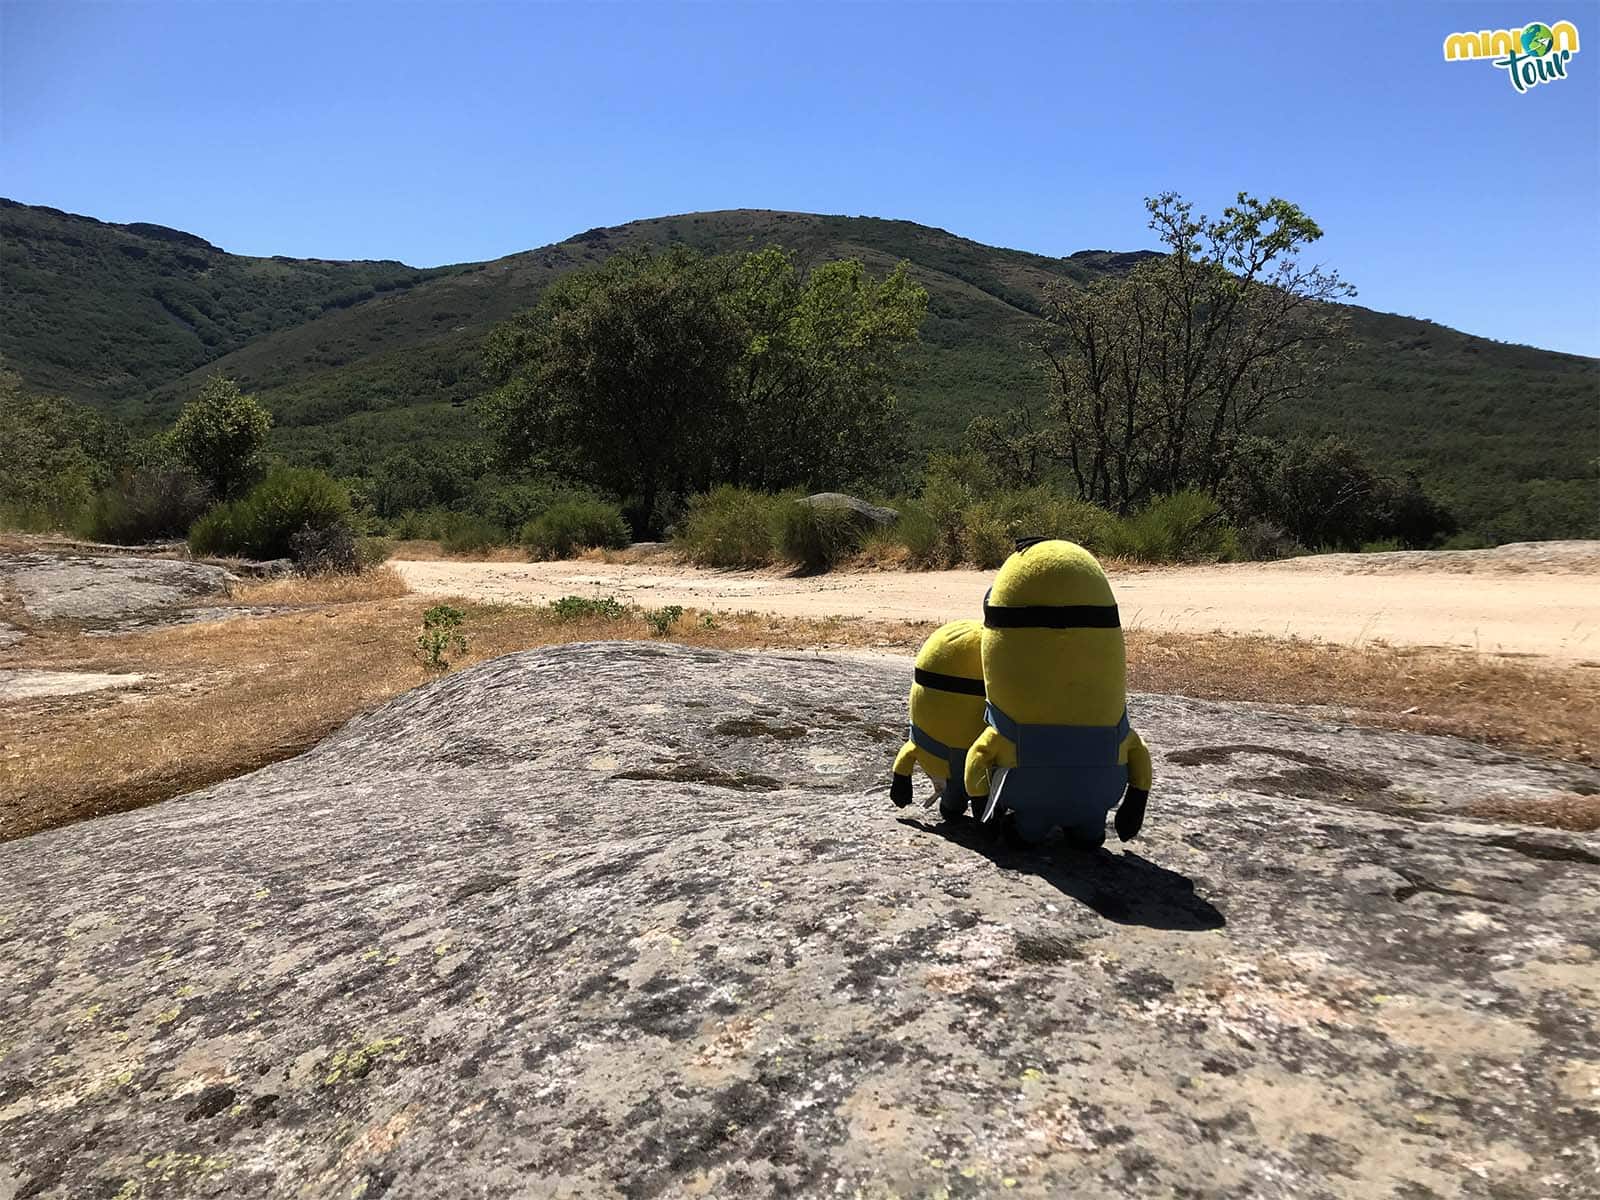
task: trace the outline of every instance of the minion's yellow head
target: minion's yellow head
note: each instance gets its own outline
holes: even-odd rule
[[[1125,709],[1126,668],[1123,637],[1110,584],[1095,557],[1077,544],[1059,540],[1040,540],[1017,550],[1001,567],[986,602],[982,649],[983,672],[989,700],[1014,720],[1023,724],[1113,725]]]
[[[958,620],[939,627],[925,642],[917,656],[909,703],[911,721],[937,740],[957,749],[966,750],[984,729],[984,687],[982,665],[982,624],[974,620]],[[946,772],[941,763],[937,772],[925,763],[929,773],[944,779]]]

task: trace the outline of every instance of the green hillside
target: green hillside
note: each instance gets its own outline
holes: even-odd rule
[[[416,284],[440,272],[419,271],[398,262],[343,262],[246,257],[229,254],[191,234],[151,224],[116,225],[56,210],[0,200],[0,292],[4,298],[0,350],[32,386],[103,404],[140,395],[272,331],[303,323],[324,313]]]
[[[477,346],[492,325],[534,302],[551,279],[632,246],[682,243],[713,254],[780,244],[810,262],[855,256],[880,273],[904,259],[930,295],[930,310],[910,376],[900,390],[913,443],[924,448],[954,441],[977,413],[1006,408],[1040,386],[1035,363],[1023,348],[1047,283],[1061,277],[1080,283],[1137,262],[1139,255],[1089,251],[1058,259],[984,245],[911,222],[752,210],[698,213],[590,230],[560,243],[488,262],[421,272],[397,264],[237,258],[182,234],[149,226],[109,226],[44,209],[6,206],[4,351],[28,383],[93,399],[140,427],[165,422],[210,370],[221,369],[258,394],[274,413],[276,445],[290,458],[350,473],[367,469],[398,447],[475,435],[468,404],[481,390]],[[1389,468],[1414,470],[1449,499],[1468,526],[1501,538],[1580,532],[1595,520],[1594,457],[1600,438],[1600,360],[1499,343],[1425,321],[1352,308],[1353,347],[1335,368],[1322,395],[1274,419],[1279,432],[1339,432]],[[12,228],[23,230],[23,255],[15,255]]]
[[[682,243],[711,254],[781,244],[809,262],[855,256],[880,274],[907,258],[917,280],[930,291],[930,311],[912,373],[902,390],[918,444],[930,445],[959,436],[981,403],[1003,403],[1035,382],[1034,366],[1020,350],[1045,283],[1062,276],[1082,282],[1130,257],[1100,254],[1062,260],[989,247],[908,222],[741,210],[656,219],[589,231],[559,244],[468,267],[400,294],[385,296],[263,338],[223,358],[217,365],[258,392],[274,411],[285,451],[331,464],[365,456],[414,433],[422,421],[446,436],[471,427],[463,406],[480,391],[476,347],[491,325],[534,303],[550,280],[575,267],[596,265],[623,248]],[[151,394],[132,416],[165,419],[202,373]]]

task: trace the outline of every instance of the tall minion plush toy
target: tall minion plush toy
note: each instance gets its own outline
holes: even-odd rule
[[[1041,840],[1057,825],[1078,847],[1097,847],[1104,842],[1106,814],[1119,804],[1115,824],[1122,841],[1131,840],[1141,827],[1152,776],[1150,753],[1127,719],[1125,646],[1111,585],[1096,559],[1082,547],[1064,540],[1024,539],[1002,566],[984,603],[982,666],[987,695],[986,728],[969,750],[965,764],[965,788],[984,822],[1005,821],[1007,832],[1029,843]]]
[[[985,729],[985,697],[982,667],[982,626],[975,620],[959,620],[942,625],[929,636],[917,655],[909,701],[910,734],[894,761],[891,800],[902,808],[912,801],[912,765],[917,764],[941,788],[940,809],[945,818],[958,818],[966,812],[968,800],[963,786],[965,757],[969,746]]]

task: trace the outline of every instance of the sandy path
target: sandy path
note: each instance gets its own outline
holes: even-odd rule
[[[1439,646],[1600,666],[1600,589],[1592,575],[1543,571],[1440,571],[1412,569],[1372,573],[1369,562],[1352,565],[1332,555],[1324,565],[1315,560],[1166,569],[1117,574],[1114,581],[1125,627],[1312,638],[1352,645],[1384,642],[1392,645]],[[565,595],[610,595],[651,608],[672,604],[709,610],[750,610],[809,617],[836,615],[939,621],[977,612],[994,572],[970,571],[851,573],[799,579],[776,573],[705,571],[668,561],[621,565],[590,562],[508,563],[401,561],[393,563],[414,591],[494,602],[537,604]]]

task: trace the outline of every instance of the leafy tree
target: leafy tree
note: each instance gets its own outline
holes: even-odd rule
[[[20,378],[0,361],[0,506],[10,519],[38,525],[59,527],[72,524],[97,490],[109,482],[128,453],[126,432],[86,407],[65,399],[26,394]]]
[[[1216,492],[1239,440],[1276,408],[1294,404],[1311,392],[1326,361],[1317,352],[1340,334],[1342,320],[1329,305],[1355,293],[1335,272],[1301,262],[1301,253],[1322,231],[1304,212],[1284,199],[1258,200],[1243,193],[1216,219],[1195,216],[1190,204],[1171,192],[1146,200],[1151,224],[1168,252],[1082,289],[1059,284],[1048,293],[1045,332],[1039,343],[1055,405],[1053,442],[1083,497],[1125,513],[1149,498],[1191,488]]]
[[[243,492],[258,477],[262,464],[262,454],[271,420],[268,411],[253,397],[242,393],[235,381],[215,373],[206,380],[196,397],[183,408],[171,433],[173,447],[220,500],[231,500]]]
[[[1304,547],[1355,549],[1372,540],[1392,539],[1412,548],[1429,548],[1456,531],[1458,523],[1448,509],[1426,491],[1415,476],[1396,478],[1379,473],[1356,448],[1334,436],[1317,439],[1297,437],[1278,444],[1259,438],[1243,438],[1229,453],[1229,473],[1220,482],[1216,493],[1232,519],[1241,523],[1264,519],[1280,526]]]
[[[659,531],[666,506],[724,481],[762,488],[846,484],[877,476],[900,452],[892,378],[926,311],[926,293],[900,268],[876,282],[857,261],[830,262],[803,276],[789,255],[770,249],[739,258],[708,259],[676,249],[618,255],[598,270],[567,276],[551,287],[539,305],[502,326],[486,342],[486,365],[497,387],[481,408],[503,469],[564,477],[627,498],[626,513],[635,531]]]
[[[744,350],[739,327],[725,301],[727,272],[685,250],[618,255],[596,271],[569,274],[550,287],[539,305],[498,328],[485,343],[485,362],[498,387],[486,400],[481,413],[502,462],[510,469],[566,475],[630,499],[627,516],[634,529],[657,529],[657,504],[667,491],[681,495],[705,486],[715,460],[717,429],[726,425],[732,399],[728,381]]]
[[[792,256],[775,247],[748,255],[734,271],[732,304],[741,322],[745,348],[733,381],[732,423],[723,436],[719,480],[766,490],[850,483],[878,477],[905,453],[892,386],[905,347],[915,341],[927,308],[927,291],[911,281],[905,262],[875,283],[858,260],[824,263],[802,278]]]

